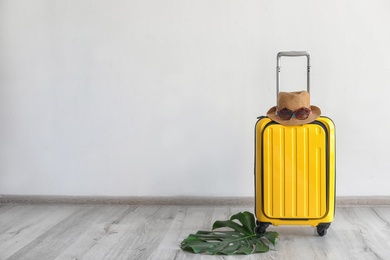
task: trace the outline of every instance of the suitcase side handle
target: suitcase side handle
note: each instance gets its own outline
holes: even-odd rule
[[[276,94],[277,99],[278,97],[280,86],[280,77],[281,67],[280,63],[281,57],[285,56],[288,57],[297,57],[306,56],[307,58],[307,92],[311,93],[310,92],[310,55],[308,52],[304,51],[289,51],[285,52],[279,52],[277,55],[277,60],[276,75],[277,79]]]

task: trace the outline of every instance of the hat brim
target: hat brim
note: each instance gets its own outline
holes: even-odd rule
[[[314,121],[321,115],[321,111],[320,108],[317,107],[312,105],[310,108],[312,112],[307,119],[302,120],[298,120],[298,119],[294,117],[289,120],[281,120],[279,116],[276,115],[276,107],[273,107],[267,112],[267,116],[272,120],[283,125],[290,126],[306,124],[310,123]]]

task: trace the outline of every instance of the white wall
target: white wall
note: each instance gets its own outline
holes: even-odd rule
[[[390,2],[383,0],[312,1],[308,0],[285,1],[167,0],[126,0],[0,0],[0,194],[84,195],[142,196],[146,195],[253,196],[253,134],[256,118],[275,105],[275,69],[277,52],[284,50],[308,50],[312,58],[312,102],[336,122],[337,130],[337,195],[390,195],[389,176],[390,121],[386,117],[389,108],[390,54]],[[285,62],[290,68],[285,74],[284,90],[296,90],[305,88],[299,60]]]

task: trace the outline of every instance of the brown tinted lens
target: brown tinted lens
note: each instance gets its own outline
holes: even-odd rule
[[[306,108],[302,108],[300,109],[296,111],[295,110],[295,115],[297,119],[302,120],[306,119],[308,118],[310,114],[310,110]]]
[[[292,117],[293,113],[294,112],[286,108],[282,108],[284,109],[278,111],[278,113],[279,117],[283,120],[288,120]]]

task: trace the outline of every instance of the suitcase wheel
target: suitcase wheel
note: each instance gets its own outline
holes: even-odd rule
[[[327,230],[330,226],[330,223],[322,223],[318,225],[317,228],[317,232],[319,236],[325,236],[327,234]]]
[[[254,229],[254,233],[258,235],[263,235],[266,231],[266,230],[270,224],[270,223],[256,221],[256,225],[257,224]]]

